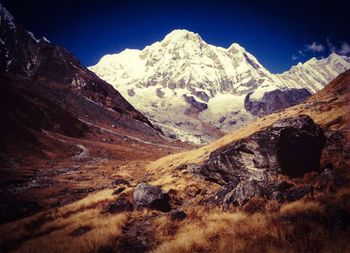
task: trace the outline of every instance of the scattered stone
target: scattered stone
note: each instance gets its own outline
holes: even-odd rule
[[[236,125],[237,123],[237,121],[236,120],[233,120],[229,121],[229,124],[232,125]]]
[[[167,212],[171,210],[170,204],[169,201],[170,199],[168,194],[163,191],[160,187],[150,185],[144,182],[140,182],[136,187],[133,194],[133,198],[135,202],[136,207],[140,207],[139,206],[157,210],[164,212]]]
[[[185,100],[190,106],[185,112],[187,114],[194,113],[198,113],[207,109],[208,107],[209,106],[205,103],[199,102],[192,96],[183,95]]]
[[[113,195],[117,195],[124,191],[125,189],[125,187],[122,187],[115,189],[112,194]]]
[[[200,194],[201,191],[196,185],[192,184],[190,185],[185,188],[185,192],[190,196],[192,197],[196,197],[199,193]]]
[[[222,116],[224,117],[221,117],[218,121],[219,123],[223,123],[226,119],[226,117]]]
[[[131,211],[133,210],[133,206],[128,199],[124,197],[121,197],[117,199],[116,202],[110,204],[105,208],[104,213],[109,213],[113,214],[122,212],[127,211]]]
[[[165,94],[162,90],[161,88],[157,88],[156,90],[156,94],[159,98],[163,98]]]
[[[188,172],[192,173],[193,174],[198,174],[199,170],[201,166],[196,164],[187,164],[187,168]]]
[[[136,96],[134,95],[136,94],[135,91],[133,89],[128,89],[128,91],[127,92],[130,97]]]
[[[171,220],[176,221],[181,221],[185,219],[186,217],[187,219],[187,215],[184,211],[180,210],[174,210],[170,212],[170,216]]]
[[[116,186],[121,185],[125,185],[130,187],[131,185],[127,180],[123,179],[117,179],[113,181],[112,184],[112,185]]]

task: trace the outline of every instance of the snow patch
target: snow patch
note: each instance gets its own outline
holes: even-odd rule
[[[46,37],[42,37],[42,39],[43,41],[48,43],[51,44],[50,39],[49,41]]]
[[[38,43],[40,42],[40,40],[36,38],[32,32],[28,31],[26,31],[35,42]]]

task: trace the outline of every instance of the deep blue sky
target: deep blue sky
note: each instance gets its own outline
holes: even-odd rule
[[[174,29],[179,28],[187,29],[200,34],[207,43],[227,47],[236,41],[257,57],[260,62],[272,72],[281,72],[288,69],[299,61],[304,61],[313,56],[319,57],[326,56],[330,53],[331,49],[349,55],[346,44],[350,43],[349,12],[350,6],[347,6],[346,1],[335,0],[327,1],[286,1],[281,0],[259,1],[194,1],[190,0],[162,1],[124,1],[119,0],[111,1],[86,1],[29,0],[0,0],[4,5],[26,29],[31,31],[38,37],[45,36],[53,43],[66,47],[76,55],[84,65],[89,66],[95,64],[104,55],[108,53],[116,53],[126,48],[136,48],[141,49],[150,44],[161,39],[168,33]]]

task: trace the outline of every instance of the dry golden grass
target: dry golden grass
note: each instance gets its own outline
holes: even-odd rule
[[[249,136],[258,131],[271,125],[281,119],[290,116],[294,116],[302,113],[310,116],[318,123],[322,125],[335,120],[342,115],[344,112],[342,108],[334,108],[324,113],[316,112],[312,110],[304,110],[304,105],[298,105],[285,110],[282,114],[281,112],[272,114],[268,116],[256,120],[245,127],[235,131],[233,133],[226,135],[218,140],[200,148],[167,156],[160,159],[149,164],[148,169],[149,172],[164,172],[168,167],[175,168],[184,164],[201,164],[207,160],[211,152],[215,150],[230,144],[235,141]]]
[[[74,203],[0,226],[0,246],[5,250],[14,250],[18,252],[83,252],[120,251],[123,241],[138,238],[128,238],[132,233],[125,232],[125,227],[128,227],[139,236],[149,237],[153,248],[151,250],[158,253],[165,252],[250,252],[333,252],[337,253],[350,252],[350,241],[349,226],[344,229],[341,225],[333,224],[331,218],[350,218],[350,187],[344,187],[336,192],[324,193],[317,193],[312,201],[305,199],[286,204],[256,198],[241,208],[237,207],[226,210],[198,205],[198,200],[213,195],[219,186],[195,177],[185,170],[177,168],[181,165],[191,163],[199,164],[205,161],[212,151],[229,144],[236,140],[246,137],[272,124],[283,117],[304,114],[311,116],[315,121],[325,127],[336,130],[348,126],[343,122],[348,120],[349,98],[347,94],[334,97],[333,93],[326,89],[305,103],[257,120],[245,128],[236,131],[206,146],[190,151],[164,157],[150,164],[145,175],[141,166],[133,170],[133,174],[129,174],[128,169],[141,164],[137,162],[120,165],[123,173],[117,170],[118,176],[130,178],[134,176],[136,181],[143,177],[149,180],[151,184],[160,186],[167,191],[172,191],[174,196],[182,202],[181,207],[188,215],[183,221],[172,221],[169,214],[147,210],[110,214],[102,212],[105,206],[117,197],[112,195],[113,190],[105,190],[89,195],[85,198]],[[202,191],[207,191],[207,195],[193,196],[186,193],[186,188],[191,184],[195,185]],[[138,231],[146,231],[149,235],[139,235]],[[127,188],[123,193],[130,193],[131,189]],[[137,226],[147,226],[145,230]]]
[[[49,231],[53,228],[53,232],[45,234],[45,236],[31,239],[25,242],[16,252],[97,252],[105,248],[118,247],[118,238],[120,239],[122,235],[122,228],[127,220],[127,214],[123,213],[118,215],[112,215],[105,217],[100,215],[100,210],[87,210],[72,216],[68,219],[59,219],[42,227],[42,231]],[[79,236],[72,236],[73,231],[83,227],[91,228],[91,230]]]
[[[312,202],[306,198],[294,202],[281,205],[275,201],[263,201],[253,200],[254,204],[266,204],[258,212],[251,214],[244,212],[245,208],[233,207],[227,211],[217,207],[194,206],[183,207],[188,216],[182,221],[172,221],[169,214],[145,210],[128,213],[113,214],[106,214],[102,212],[104,205],[114,199],[110,190],[101,191],[75,203],[47,212],[28,218],[0,226],[2,244],[6,241],[9,249],[13,249],[17,252],[97,252],[105,250],[119,250],[124,240],[129,240],[122,228],[132,220],[144,220],[140,224],[147,224],[147,231],[151,231],[155,246],[151,251],[156,252],[250,252],[349,252],[350,248],[348,241],[350,237],[346,230],[339,228],[333,229],[329,222],[329,216],[336,213],[326,213],[328,209],[337,208],[346,212],[350,217],[350,188],[346,187],[335,193],[326,194],[319,193]]]
[[[305,199],[304,199],[286,204],[285,205],[281,207],[280,212],[281,215],[289,215],[298,213],[315,212],[320,212],[322,211],[322,207],[319,202],[313,201],[309,201]]]
[[[342,190],[343,193],[339,199],[334,201],[334,196],[328,197],[321,202],[317,201],[309,201],[305,199],[283,205],[272,212],[266,208],[265,212],[257,213],[250,215],[236,209],[229,211],[224,211],[217,209],[205,210],[199,207],[187,211],[189,215],[187,219],[181,222],[173,223],[169,221],[166,217],[160,217],[155,222],[158,235],[158,240],[163,242],[152,251],[159,253],[182,252],[220,252],[224,253],[231,252],[321,252],[349,252],[350,248],[348,241],[350,237],[346,230],[339,229],[334,231],[329,227],[328,214],[325,213],[325,205],[331,206],[338,205],[340,200],[348,199],[345,195],[349,194],[349,190]],[[272,202],[265,206],[277,204]],[[169,229],[172,233],[167,232]]]
[[[159,185],[170,185],[169,181],[181,182],[185,184],[195,180],[177,175],[172,172],[179,167],[188,164],[201,164],[208,160],[210,153],[220,148],[230,144],[238,140],[249,136],[256,132],[261,130],[271,125],[277,121],[283,118],[294,116],[302,114],[309,115],[318,124],[325,128],[335,130],[339,130],[343,128],[349,128],[350,124],[350,92],[340,92],[344,87],[348,90],[347,86],[350,82],[350,75],[345,76],[341,76],[323,90],[310,98],[304,103],[286,109],[258,119],[244,127],[224,136],[216,141],[202,147],[188,151],[175,154],[163,157],[151,163],[147,166],[147,172],[151,175],[157,175],[155,182]],[[347,133],[347,138],[350,139],[350,131],[343,131]]]
[[[116,199],[112,194],[113,190],[104,190],[99,192],[92,194],[83,199],[71,204],[46,212],[15,222],[5,224],[0,227],[1,243],[5,245],[5,248],[14,249],[18,252],[96,252],[107,247],[117,247],[122,234],[122,228],[128,220],[128,213],[122,213],[115,215],[102,214],[101,211],[105,203]]]

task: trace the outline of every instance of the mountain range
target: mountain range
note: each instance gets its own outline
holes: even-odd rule
[[[208,44],[198,34],[185,30],[174,30],[162,40],[144,48],[143,50],[127,49],[117,54],[103,56],[97,64],[88,68],[100,77],[114,86],[129,102],[150,119],[152,123],[162,129],[165,134],[173,138],[198,144],[208,142],[244,125],[254,119],[299,103],[312,94],[322,89],[325,85],[339,74],[350,68],[350,58],[333,53],[328,57],[320,60],[313,58],[304,63],[300,63],[282,74],[272,74],[250,53],[237,43],[233,43],[228,49]]]
[[[102,124],[121,131],[130,131],[137,135],[150,136],[161,139],[162,132],[152,125],[150,121],[123,98],[121,94],[109,84],[101,79],[85,67],[68,51],[62,47],[53,45],[45,38],[37,39],[34,35],[23,28],[0,3],[1,28],[0,33],[0,49],[1,95],[0,108],[3,120],[1,135],[2,143],[14,144],[16,139],[23,141],[33,136],[32,129],[39,130],[49,130],[70,136],[85,136],[89,131],[89,125]],[[24,145],[17,145],[18,149]]]
[[[350,228],[350,115],[350,75],[349,58],[333,54],[324,59],[312,59],[281,74],[272,74],[241,46],[234,44],[227,49],[206,44],[198,35],[185,30],[175,30],[163,40],[141,50],[126,50],[119,54],[103,57],[97,66],[86,68],[65,48],[53,45],[47,38],[37,38],[21,26],[0,3],[0,252],[225,252],[349,252]],[[190,144],[207,142],[213,139],[217,140],[201,146]]]

